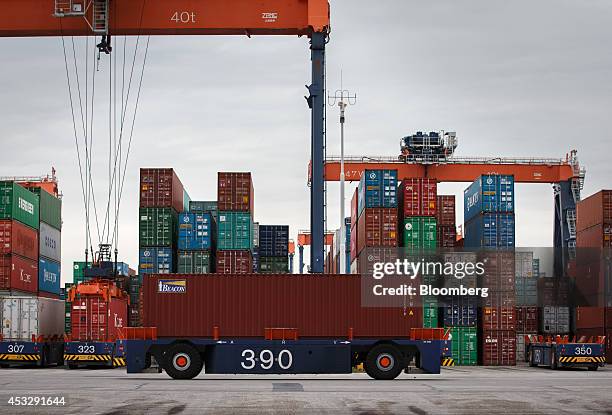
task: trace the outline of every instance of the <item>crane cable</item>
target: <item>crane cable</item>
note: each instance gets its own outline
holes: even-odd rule
[[[118,225],[121,196],[123,191],[140,97],[150,40],[148,35],[146,45],[131,123],[127,148],[124,159],[123,148],[123,137],[129,105],[129,100],[140,41],[140,33],[136,40],[128,84],[126,89],[126,52],[128,44],[126,35],[124,36],[123,49],[121,99],[119,135],[117,137],[117,59],[110,58],[109,83],[109,162],[108,167],[109,179],[108,198],[104,222],[101,229],[95,195],[92,165],[95,107],[95,91],[96,73],[98,68],[94,59],[91,78],[91,111],[89,97],[89,35],[85,39],[85,95],[83,99],[79,74],[74,37],[71,37],[76,85],[76,93],[73,89],[63,29],[60,18],[61,39],[72,120],[72,126],[75,142],[83,202],[85,210],[85,254],[89,250],[94,253],[91,229],[92,207],[99,242],[108,241],[111,235],[110,205],[113,198],[113,213],[114,219],[111,246],[117,240],[116,250],[117,250],[119,230]],[[73,95],[75,92],[78,97],[82,135],[84,143],[84,164],[81,156],[80,135],[77,126],[77,117]],[[141,27],[144,10],[144,2],[140,22]],[[83,100],[86,102],[83,110]]]

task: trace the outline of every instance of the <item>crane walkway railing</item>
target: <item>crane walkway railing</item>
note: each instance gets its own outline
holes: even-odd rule
[[[446,159],[443,158],[435,160],[431,160],[424,157],[422,161],[418,159],[406,161],[400,160],[396,157],[382,156],[345,156],[344,161],[348,163],[385,163],[408,164],[504,164],[537,165],[571,165],[570,161],[559,158],[515,158],[493,157],[454,157]],[[340,156],[328,156],[325,161],[327,163],[334,162],[340,162]]]

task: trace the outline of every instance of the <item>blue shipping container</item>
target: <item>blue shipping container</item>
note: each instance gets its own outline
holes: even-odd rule
[[[285,225],[263,225],[259,224],[259,257],[284,257],[288,256],[289,232],[289,226]]]
[[[174,266],[173,253],[171,248],[157,247],[152,247],[150,248],[141,248],[139,256],[139,275],[150,274],[168,274],[174,272]]]
[[[351,227],[350,218],[346,218],[345,223],[345,251],[350,254],[350,247]]]
[[[366,208],[396,208],[398,204],[397,195],[397,170],[365,170],[362,174],[358,189],[358,207],[359,215]]]
[[[60,263],[41,257],[39,260],[39,272],[38,281],[39,291],[51,293],[59,295],[61,286],[60,281],[61,281],[61,277],[60,273],[61,269]]]
[[[178,246],[179,250],[203,250],[212,249],[213,241],[213,222],[211,213],[195,213],[185,212],[179,214],[178,221],[179,226],[178,235]]]
[[[454,326],[473,327],[477,325],[478,299],[476,298],[465,296],[449,296],[440,298],[440,303],[442,310],[443,326]]]
[[[465,224],[464,246],[471,248],[506,248],[515,246],[515,217],[513,213],[483,213],[473,218]]]
[[[122,276],[129,276],[129,266],[127,263],[121,262],[117,262],[117,275]],[[100,264],[100,268],[104,269],[105,270],[109,270],[114,271],[115,263],[112,261],[102,261]]]
[[[482,175],[471,184],[464,192],[464,222],[467,222],[481,212],[510,213],[514,212],[514,176],[510,175]]]
[[[252,260],[253,272],[255,273],[259,273],[259,252],[258,248],[253,248],[252,251]]]

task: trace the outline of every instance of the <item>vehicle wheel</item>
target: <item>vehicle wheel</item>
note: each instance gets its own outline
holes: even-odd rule
[[[555,353],[553,351],[551,359],[551,369],[553,370],[557,370],[558,368],[557,358]]]
[[[0,364],[0,368],[8,368],[11,366],[8,364]]]
[[[595,366],[589,366],[588,369],[590,371],[597,371],[599,367],[598,365],[593,365]]]
[[[176,344],[168,349],[164,356],[164,368],[168,374],[170,376],[175,379],[191,379],[197,376],[201,372],[203,365],[202,359],[198,351],[190,345],[186,344]]]
[[[368,352],[364,367],[367,374],[374,379],[381,380],[388,380],[395,379],[402,371],[403,367],[401,354],[397,348],[391,345],[383,344],[374,347]]]
[[[536,367],[537,365],[534,361],[534,357],[532,353],[531,354],[531,350],[528,355],[528,360],[530,368],[531,367]]]

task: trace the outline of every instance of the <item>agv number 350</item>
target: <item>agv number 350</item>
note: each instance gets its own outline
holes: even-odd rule
[[[261,369],[268,370],[272,368],[275,361],[277,362],[279,367],[284,370],[291,368],[293,362],[293,358],[291,352],[285,349],[281,350],[275,358],[273,351],[267,349],[261,350],[258,355],[252,349],[246,349],[242,351],[242,357],[241,366],[246,370],[251,370],[255,368],[258,363]]]
[[[575,349],[575,354],[578,355],[591,355],[592,353],[592,348],[587,346],[580,346]]]

